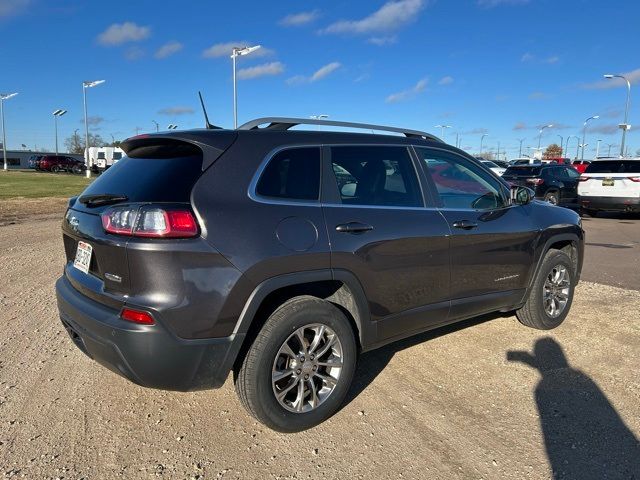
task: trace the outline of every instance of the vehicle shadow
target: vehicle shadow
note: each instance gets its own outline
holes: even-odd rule
[[[525,364],[537,370],[542,377],[535,389],[535,396],[547,453],[554,479],[627,479],[640,478],[640,443],[634,434],[627,426],[597,384],[586,374],[570,366],[560,345],[548,336],[535,342],[533,354],[523,351],[507,351],[507,360]]]
[[[375,350],[361,354],[358,362],[357,367],[352,384],[345,400],[341,408],[345,407],[366,389],[384,369],[396,353],[421,343],[429,341],[439,337],[477,325],[493,319],[510,317],[512,314],[492,313],[438,328],[394,342],[390,344]]]

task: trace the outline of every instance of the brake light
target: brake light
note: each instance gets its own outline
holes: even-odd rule
[[[634,182],[640,182],[640,176],[636,176],[632,177],[628,177],[628,179]]]
[[[199,231],[197,223],[191,211],[185,209],[171,210],[166,210],[158,207],[144,206],[140,208],[136,207],[118,207],[112,208],[102,213],[101,217],[104,230],[108,233],[119,235],[153,238],[188,238],[197,236]]]
[[[590,178],[590,177],[582,175],[579,178],[579,182],[584,182],[589,180]]]
[[[525,180],[527,181],[525,182],[530,183],[537,186],[542,184],[544,183],[544,179],[540,178],[529,178]]]
[[[134,323],[146,325],[154,325],[155,322],[152,316],[147,312],[135,310],[127,308],[123,308],[119,316],[124,320]]]

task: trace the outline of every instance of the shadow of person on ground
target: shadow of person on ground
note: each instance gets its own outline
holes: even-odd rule
[[[595,382],[584,373],[569,366],[560,344],[546,336],[535,343],[533,355],[523,351],[507,351],[507,360],[515,362],[521,362],[539,371],[542,377],[535,389],[535,396],[547,453],[554,479],[640,479],[640,444]]]

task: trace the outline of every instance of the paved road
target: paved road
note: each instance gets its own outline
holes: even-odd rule
[[[640,217],[631,215],[600,214],[597,218],[583,217],[583,227],[586,232],[585,261],[582,276],[583,280],[630,289],[640,290]]]
[[[478,320],[423,335],[364,355],[348,402],[332,419],[306,433],[279,435],[254,422],[238,404],[230,379],[220,390],[191,393],[164,392],[137,387],[88,359],[70,342],[57,317],[53,285],[62,268],[63,254],[57,219],[0,227],[0,399],[0,478],[130,479],[149,478],[205,479],[226,478],[251,479],[372,479],[573,479],[632,478],[640,472],[640,379],[637,368],[640,363],[640,292],[581,282],[568,320],[557,330],[543,332],[523,327],[512,316]]]

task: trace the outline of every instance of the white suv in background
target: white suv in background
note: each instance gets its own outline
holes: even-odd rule
[[[578,189],[579,201],[583,212],[593,215],[600,211],[615,211],[640,212],[640,158],[636,159],[618,159],[596,160],[590,164],[580,178]]]

